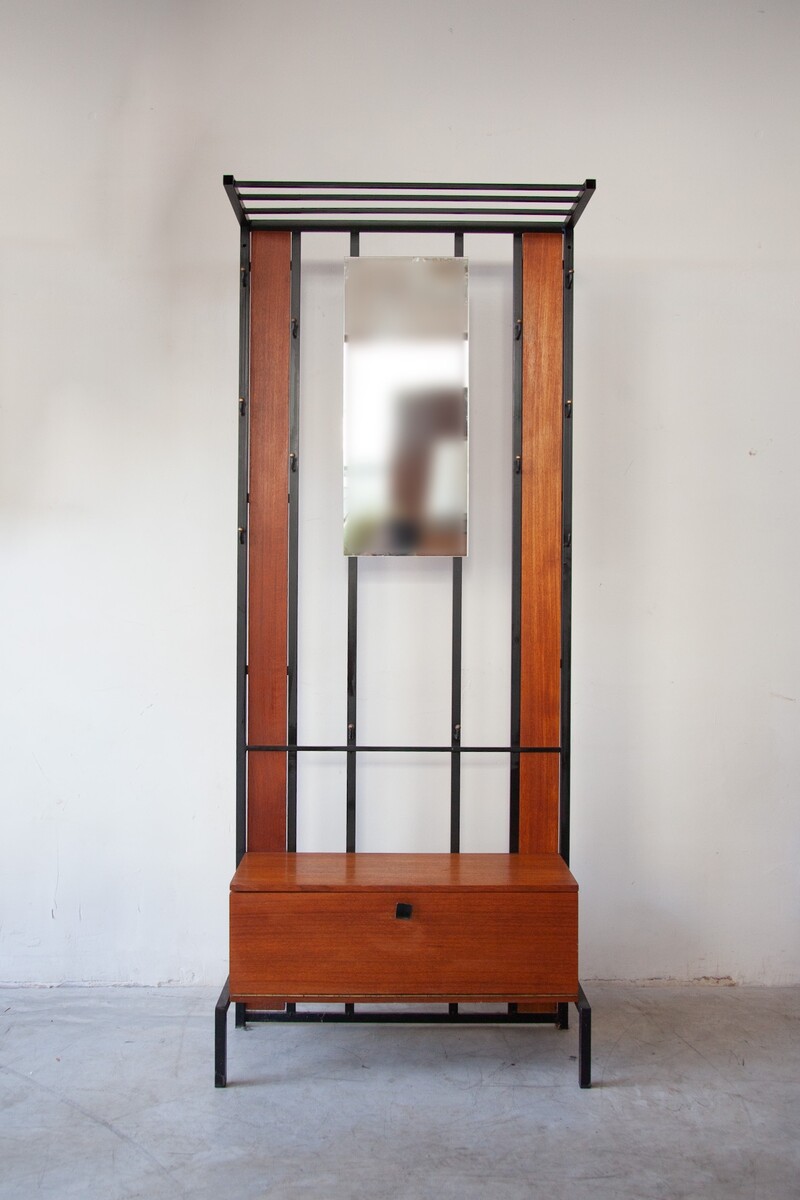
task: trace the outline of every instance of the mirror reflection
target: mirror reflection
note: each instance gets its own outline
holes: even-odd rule
[[[344,554],[349,555],[431,555],[464,556],[467,552],[468,443],[468,264],[464,258],[354,258],[345,260],[344,398]]]

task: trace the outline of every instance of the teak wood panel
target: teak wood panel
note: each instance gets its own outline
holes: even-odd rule
[[[539,999],[568,1000],[577,997],[577,892],[438,892],[399,886],[394,892],[231,892],[230,994],[238,1000],[256,996],[278,1001],[410,1001],[426,998],[514,1001]],[[398,901],[412,906],[411,919],[396,918]]]
[[[541,850],[555,851],[558,847],[559,831],[558,817],[559,809],[560,762],[557,754],[521,755],[520,785],[519,842],[522,851]]]
[[[231,890],[235,892],[325,893],[330,892],[351,892],[367,889],[374,892],[394,892],[405,887],[415,890],[459,892],[577,892],[577,883],[561,857],[556,854],[520,854],[358,853],[250,853],[244,856],[232,880]]]
[[[520,734],[523,745],[558,746],[560,739],[562,510],[563,323],[563,242],[561,232],[527,233],[522,240],[523,314],[522,379],[522,437]],[[559,756],[525,754],[520,762],[519,845],[520,852],[554,852],[558,850]]]
[[[285,744],[287,733],[288,468],[291,233],[258,230],[252,234],[250,282],[250,417],[248,655],[248,742],[252,744]],[[252,752],[248,753],[248,848],[260,850],[280,850],[286,845],[286,757],[284,753]]]

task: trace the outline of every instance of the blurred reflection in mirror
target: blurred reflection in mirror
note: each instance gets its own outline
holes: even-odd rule
[[[344,554],[349,555],[431,555],[462,556],[467,554],[468,445],[468,265],[464,258],[364,258],[345,259],[344,402]]]

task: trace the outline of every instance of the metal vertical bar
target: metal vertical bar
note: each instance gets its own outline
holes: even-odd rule
[[[346,852],[354,852],[356,848],[356,753],[357,689],[357,612],[358,590],[358,558],[353,556],[348,559],[348,626],[347,649],[347,739],[346,786]]]
[[[461,742],[461,657],[462,609],[462,558],[453,557],[452,592],[451,719],[451,818],[450,849],[452,853],[460,852],[460,834],[461,756],[457,749]],[[464,236],[462,230],[454,233],[454,257],[464,257]],[[457,1017],[459,1010],[458,1003],[452,1002],[448,1006],[448,1016]]]
[[[562,495],[562,581],[561,604],[561,675],[559,829],[559,851],[565,862],[569,863],[570,845],[571,643],[572,543],[572,450],[573,408],[572,397],[573,375],[573,326],[574,230],[568,229],[564,236],[563,281],[563,374]]]
[[[347,652],[347,732],[346,741],[348,746],[346,766],[346,852],[356,852],[356,753],[357,695],[357,611],[358,589],[358,558],[353,556],[348,559],[348,629]],[[358,257],[360,250],[360,239],[358,231],[350,231],[350,257]]]
[[[232,175],[223,175],[223,185],[230,201],[238,221],[242,227],[246,227],[249,223],[247,215],[244,210],[235,180]]]
[[[573,203],[570,213],[565,222],[565,229],[569,231],[574,228],[581,214],[591,198],[596,187],[596,181],[593,179],[586,179],[576,199]]]
[[[591,1007],[581,986],[579,984],[576,1005],[579,1016],[579,1087],[584,1088],[591,1088]]]
[[[513,289],[512,312],[513,346],[512,374],[512,572],[511,623],[511,724],[510,742],[513,747],[520,744],[521,604],[522,454],[522,289],[523,280],[522,263],[522,234],[513,234]],[[515,854],[519,849],[520,754],[512,751],[510,761],[509,851]]]
[[[450,808],[450,853],[460,852],[461,796],[461,756],[459,750],[461,741],[462,675],[462,594],[463,560],[460,556],[452,559],[452,624],[451,647],[451,785]],[[454,236],[454,257],[464,257],[464,232],[456,232]]]
[[[451,662],[451,785],[450,808],[450,853],[460,852],[461,755],[459,750],[461,739],[461,709],[462,705],[461,688],[462,658],[462,558],[454,557],[452,561],[452,639]]]
[[[288,496],[289,510],[288,533],[287,678],[287,727],[289,748],[287,760],[287,851],[294,852],[297,848],[297,786],[298,666],[298,547],[299,525],[299,400],[301,265],[301,234],[293,231],[291,243],[291,285],[290,314],[291,330],[289,384],[289,445]]]
[[[248,589],[248,549],[247,540],[249,485],[249,369],[250,347],[250,260],[251,236],[249,230],[243,227],[240,236],[239,376],[238,485],[237,612],[236,725],[236,866],[240,862],[247,848],[247,611]]]
[[[358,588],[358,557],[349,557],[348,562],[348,632],[347,655],[347,745],[353,749],[348,749],[346,760],[346,852],[353,853],[356,849],[356,779],[357,759],[355,750],[357,714],[357,610]],[[358,257],[360,252],[360,237],[358,231],[350,231],[350,257]],[[353,1016],[355,1012],[354,1003],[345,1003],[345,1016]]]
[[[223,987],[215,1006],[215,1087],[224,1088],[227,1082],[227,1015],[230,1004],[230,982],[228,977]]]

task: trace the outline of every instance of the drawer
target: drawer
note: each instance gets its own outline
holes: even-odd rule
[[[260,997],[292,1001],[418,1001],[423,999],[509,1001],[539,998],[570,1000],[577,998],[577,892],[428,891],[400,890],[395,891],[305,892],[231,892],[230,986],[232,998]],[[410,906],[410,916],[398,919],[398,905]]]

